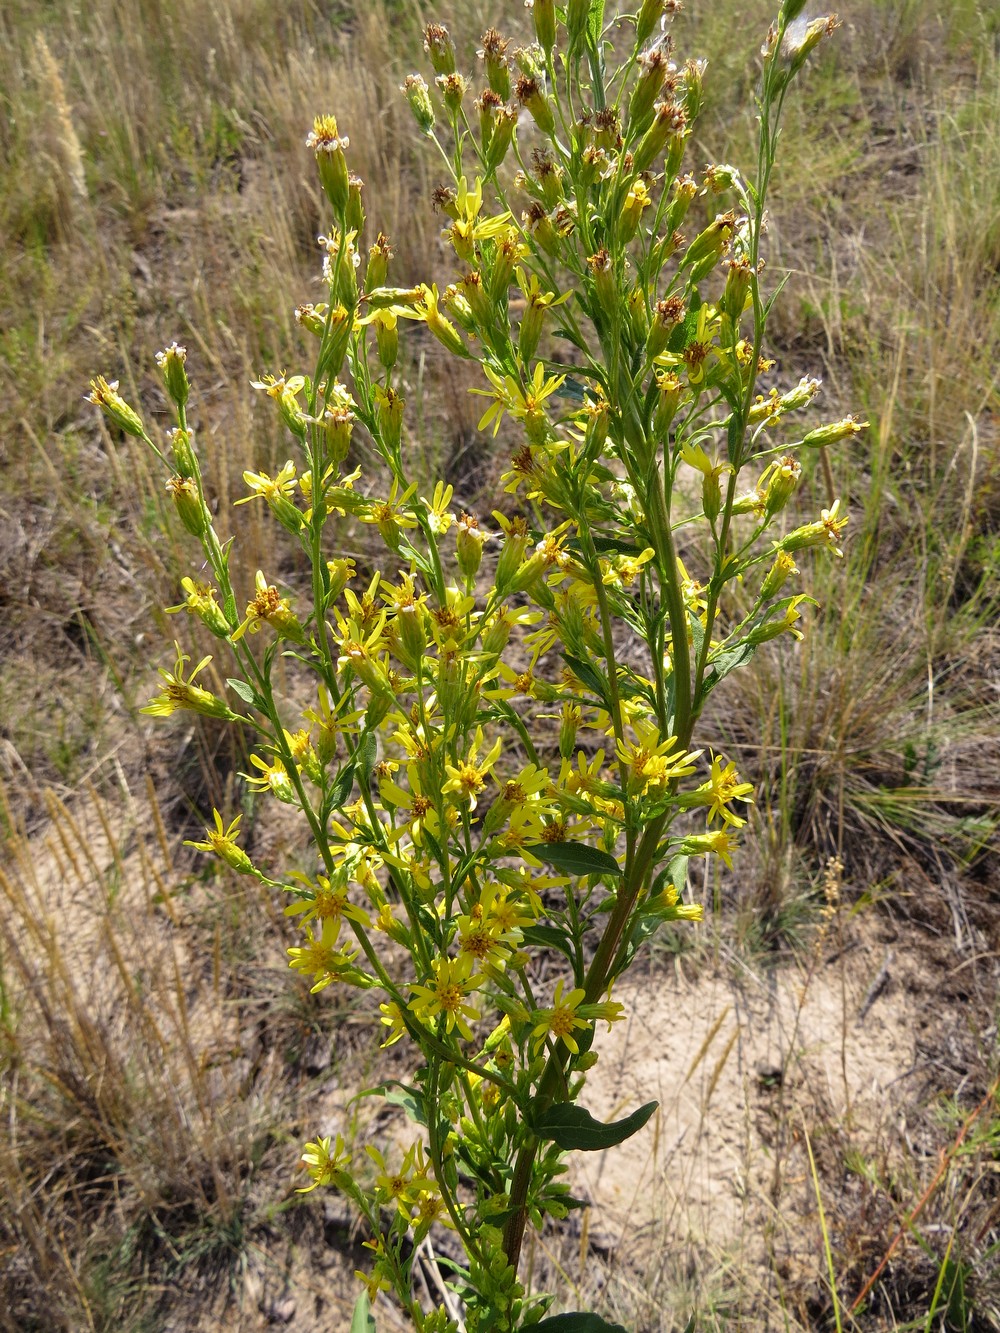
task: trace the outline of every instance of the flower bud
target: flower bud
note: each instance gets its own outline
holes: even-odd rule
[[[684,65],[683,74],[685,111],[689,122],[693,122],[697,117],[702,106],[704,75],[707,64],[704,60],[689,59]]]
[[[424,40],[424,48],[437,75],[447,75],[453,73],[456,67],[454,44],[447,29],[442,24],[430,23],[425,27]]]
[[[504,161],[510,149],[518,118],[516,110],[503,106],[498,112],[493,130],[485,156],[485,168],[488,174],[494,173]]]
[[[765,519],[770,520],[785,507],[800,482],[802,470],[800,464],[793,457],[785,456],[777,463],[773,465],[764,496]]]
[[[640,72],[630,97],[627,122],[627,132],[629,139],[643,133],[653,120],[655,104],[665,80],[669,63],[665,54],[659,46],[650,51],[641,53],[638,62]]]
[[[727,248],[736,225],[735,213],[731,211],[724,214],[719,214],[695,239],[688,248],[680,264],[681,269],[692,266],[691,280],[696,283],[713,268]]]
[[[799,573],[791,555],[784,551],[779,550],[772,565],[761,586],[760,599],[765,602],[775,596],[790,576]]]
[[[369,255],[365,280],[365,292],[369,293],[385,285],[389,262],[393,253],[389,240],[384,233],[380,231],[369,249]]]
[[[790,59],[789,75],[798,71],[816,45],[825,37],[831,36],[840,24],[839,18],[835,15],[828,15],[813,20],[805,26],[804,32],[786,30],[783,51]]]
[[[156,362],[162,372],[167,392],[178,408],[183,408],[188,400],[189,390],[189,381],[185,369],[186,349],[174,342],[166,349],[156,354]]]
[[[326,597],[326,604],[331,605],[337,601],[343,593],[355,572],[354,561],[348,558],[337,558],[326,562],[328,581]]]
[[[418,73],[407,76],[402,88],[418,126],[422,133],[429,135],[433,130],[435,122],[435,114],[426,82]]]
[[[560,755],[563,759],[571,759],[575,751],[577,733],[582,717],[582,711],[578,704],[570,702],[564,702],[562,706],[558,743]]]
[[[853,415],[834,423],[812,430],[804,438],[801,444],[811,447],[830,445],[836,443],[845,438],[854,436],[860,433],[868,427],[868,423],[860,420]]]
[[[538,80],[522,74],[516,85],[516,93],[519,103],[526,108],[543,134],[550,136],[555,134],[555,119],[552,107]]]
[[[384,368],[388,371],[392,369],[396,362],[398,353],[398,321],[396,315],[390,310],[377,311],[372,321],[375,329],[379,359]]]
[[[683,137],[687,119],[683,109],[671,101],[657,103],[651,119],[641,139],[633,151],[633,168],[640,172],[650,170],[669,145],[678,144],[683,153]]]
[[[484,63],[488,82],[490,89],[503,100],[509,99],[511,92],[510,72],[506,56],[507,42],[497,30],[491,27],[482,35],[483,47],[479,54]]]
[[[634,182],[627,195],[621,210],[618,221],[618,237],[623,244],[627,244],[636,235],[644,210],[652,204],[649,192],[644,181],[640,178]]]
[[[598,305],[604,312],[611,312],[617,306],[617,295],[613,260],[606,248],[602,248],[588,258],[587,264],[593,279]]]
[[[479,568],[487,535],[479,529],[477,516],[463,512],[458,520],[456,536],[456,554],[459,568],[466,580],[471,583]]]
[[[306,145],[314,151],[321,183],[338,218],[343,218],[347,208],[349,195],[349,176],[345,153],[345,149],[349,146],[349,139],[338,135],[337,123],[334,116],[318,116],[314,121],[313,128],[306,140]]]
[[[359,235],[363,231],[365,220],[365,214],[363,204],[363,193],[364,183],[360,177],[351,172],[349,176],[349,189],[348,202],[345,219],[347,229]]]
[[[299,305],[294,312],[296,323],[305,328],[315,336],[322,337],[325,330],[325,315],[327,308],[325,303],[318,306],[309,303]]]
[[[730,260],[722,307],[736,328],[744,311],[753,273],[752,266],[746,257]]]
[[[184,479],[196,478],[198,474],[198,467],[192,444],[192,437],[190,432],[177,428],[170,437],[171,456],[178,473]]]
[[[344,398],[327,403],[322,419],[326,448],[326,461],[335,468],[342,463],[349,451],[355,418],[351,408],[350,399],[345,394]]]
[[[478,272],[469,271],[457,285],[457,290],[464,298],[468,305],[473,323],[481,329],[490,327],[492,314],[488,297],[484,288],[482,277]]]
[[[441,91],[444,103],[453,118],[457,118],[461,111],[467,86],[465,78],[456,72],[438,76],[436,83]]]
[[[814,600],[804,595],[800,595],[791,599],[781,616],[766,621],[750,630],[745,641],[755,646],[772,640],[786,633],[790,633],[796,639],[802,639],[802,632],[795,627],[801,616],[797,608],[801,602]]]
[[[554,0],[535,0],[533,7],[533,16],[536,39],[547,57],[551,55],[555,42],[555,7]]]
[[[677,375],[670,371],[663,371],[656,374],[657,400],[654,412],[654,427],[659,438],[665,436],[676,413],[680,401],[681,383]]]
[[[178,514],[187,531],[197,537],[203,536],[208,529],[210,522],[209,516],[201,499],[196,481],[176,474],[167,481],[166,488],[173,498]]]
[[[523,560],[531,535],[524,519],[509,520],[499,513],[493,515],[505,531],[506,537],[498,559],[495,582],[498,597],[504,597],[510,592],[513,579]]]
[[[636,19],[636,44],[642,47],[653,33],[664,14],[666,7],[664,0],[644,0]]]
[[[566,7],[565,21],[571,45],[576,44],[585,32],[590,12],[590,0],[568,0]]]
[[[392,387],[384,389],[377,385],[375,389],[376,405],[376,420],[381,439],[393,454],[398,450],[401,434],[404,400]]]
[[[126,433],[140,439],[145,433],[141,419],[135,411],[118,393],[118,381],[109,382],[103,377],[98,377],[90,382],[91,393],[87,396],[87,400],[99,406],[107,417]]]
[[[319,379],[325,379],[337,376],[343,365],[353,329],[353,315],[344,305],[338,305],[328,314],[328,326],[319,359]]]
[[[421,601],[415,599],[399,607],[393,623],[399,632],[399,658],[410,671],[416,671],[422,658],[427,642],[425,619],[426,613]]]
[[[654,307],[653,316],[646,343],[646,356],[651,360],[666,350],[672,332],[685,317],[685,309],[682,299],[676,294],[664,300],[658,301]]]

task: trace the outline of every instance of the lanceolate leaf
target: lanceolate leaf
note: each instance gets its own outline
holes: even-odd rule
[[[605,0],[591,0],[588,25],[589,33],[592,43],[596,46],[600,39],[604,24]]]
[[[368,1295],[366,1291],[362,1291],[355,1305],[349,1333],[375,1333],[376,1327],[375,1320],[371,1313]]]
[[[646,1124],[658,1105],[655,1100],[639,1108],[628,1117],[608,1124],[598,1121],[583,1107],[570,1103],[560,1103],[552,1106],[535,1121],[532,1127],[537,1136],[555,1143],[562,1150],[598,1151],[618,1145],[633,1135]]]
[[[577,876],[596,874],[622,876],[622,868],[615,859],[605,852],[582,843],[564,842],[536,844],[525,848],[528,853],[550,864],[557,870],[568,875]]]
[[[330,789],[329,798],[330,808],[336,810],[343,806],[352,792],[354,785],[355,767],[352,762],[340,772]]]
[[[356,758],[362,775],[366,784],[370,783],[377,757],[377,741],[374,732],[366,731],[361,738],[358,746]]]

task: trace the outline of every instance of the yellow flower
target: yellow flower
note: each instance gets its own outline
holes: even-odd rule
[[[305,633],[291,609],[288,599],[280,596],[276,587],[269,584],[262,571],[258,570],[255,577],[256,592],[246,607],[246,618],[231,636],[231,642],[236,643],[248,632],[257,633],[264,622],[268,623],[280,636],[300,644],[305,644]]]
[[[455,219],[451,227],[442,234],[450,240],[458,256],[466,262],[472,262],[475,255],[474,247],[477,242],[505,234],[512,216],[508,211],[498,216],[479,220],[483,199],[482,181],[477,177],[473,189],[469,189],[467,179],[463,176],[459,179],[457,194],[454,202]]]
[[[175,641],[176,657],[173,672],[159,667],[159,672],[165,683],[164,691],[139,711],[144,714],[155,716],[169,716],[179,709],[189,710],[204,715],[229,720],[240,720],[223,701],[207,690],[193,683],[195,678],[212,660],[211,655],[205,656],[184,678],[184,665],[191,660]]]
[[[384,1049],[394,1044],[407,1034],[407,1029],[401,1009],[396,1001],[391,1001],[379,1005],[382,1014],[381,1023],[389,1028],[389,1034],[385,1042],[380,1044],[380,1048]]]
[[[532,1031],[534,1051],[537,1056],[550,1036],[561,1041],[575,1054],[579,1054],[579,1046],[574,1035],[574,1030],[586,1030],[590,1024],[584,1019],[580,1018],[576,1012],[586,993],[581,987],[571,990],[563,997],[564,981],[560,980],[557,984],[552,1007],[535,1011],[532,1017],[535,1021]]]
[[[311,988],[311,993],[317,993],[335,981],[342,980],[358,984],[364,981],[363,975],[351,966],[358,955],[358,950],[350,951],[336,948],[336,940],[339,933],[339,920],[327,919],[323,923],[320,935],[316,936],[310,927],[306,929],[306,945],[287,949],[290,968],[315,979],[315,983]]]
[[[336,941],[339,936],[342,919],[346,918],[366,927],[370,925],[369,915],[361,908],[350,902],[342,870],[340,879],[336,884],[324,875],[317,875],[315,884],[311,884],[306,877],[301,876],[311,896],[298,899],[284,908],[284,914],[290,916],[299,915],[302,926],[315,918],[325,924],[330,921],[332,927],[332,940]]]
[[[186,595],[185,601],[178,605],[165,608],[166,614],[175,614],[183,611],[197,616],[216,637],[227,638],[231,629],[222,610],[216,600],[216,590],[211,584],[201,584],[187,576],[181,579],[181,585]]]
[[[380,783],[379,790],[383,804],[394,809],[404,811],[407,816],[406,825],[415,844],[420,847],[425,826],[432,836],[437,836],[439,825],[433,801],[423,790],[419,769],[415,763],[409,763],[406,770],[410,791],[405,790],[388,777]]]
[[[479,1011],[467,1001],[467,994],[481,985],[484,977],[472,973],[472,959],[468,954],[457,959],[439,958],[432,962],[433,976],[428,984],[411,984],[413,996],[408,1005],[421,1022],[429,1023],[440,1015],[444,1015],[446,1032],[451,1033],[456,1027],[465,1040],[473,1040],[469,1020],[479,1020]]]
[[[694,771],[694,762],[702,751],[684,753],[678,749],[675,736],[661,740],[655,724],[636,719],[631,725],[638,739],[634,742],[617,741],[616,753],[627,769],[627,787],[630,795],[644,794],[652,787],[660,787],[675,778],[688,775]]]
[[[255,754],[251,754],[250,761],[253,766],[261,771],[257,774],[244,774],[248,787],[259,792],[270,791],[283,803],[293,803],[295,799],[295,791],[284,764],[280,758],[276,758],[269,764],[266,760]]]
[[[530,438],[535,443],[540,443],[545,431],[537,438],[539,426],[546,424],[543,402],[560,388],[565,380],[565,375],[546,377],[543,363],[538,361],[531,379],[525,388],[512,375],[500,376],[487,365],[482,368],[493,386],[493,392],[475,389],[471,392],[494,399],[478,423],[480,431],[492,422],[496,436],[505,410],[516,419],[524,421]]]
[[[350,1152],[346,1149],[342,1136],[337,1134],[335,1142],[329,1137],[324,1137],[305,1145],[301,1159],[301,1165],[305,1167],[313,1181],[309,1186],[300,1188],[297,1192],[309,1192],[320,1186],[339,1186],[350,1182]]]
[[[222,817],[217,809],[213,809],[215,828],[206,829],[206,841],[200,842],[186,840],[184,844],[199,850],[217,855],[238,873],[253,874],[255,870],[249,856],[235,843],[235,835],[242,817],[238,814],[228,827],[224,827]]]
[[[475,810],[477,796],[484,789],[486,776],[490,774],[501,752],[502,744],[499,737],[480,762],[477,755],[484,742],[482,727],[477,727],[474,739],[466,758],[455,765],[445,762],[448,779],[442,789],[444,793],[455,792],[463,803],[467,803],[470,811]]]
[[[753,803],[753,783],[741,782],[735,765],[732,761],[723,768],[720,758],[714,757],[712,763],[710,777],[705,786],[706,792],[712,796],[707,822],[711,824],[716,817],[721,817],[724,823],[738,828],[746,822],[726,808],[731,801],[738,799],[747,803]]]

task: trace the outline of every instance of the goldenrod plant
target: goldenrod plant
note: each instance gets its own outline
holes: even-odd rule
[[[286,897],[303,933],[289,964],[318,990],[333,985],[375,992],[387,1047],[406,1042],[412,1076],[376,1089],[406,1110],[415,1128],[408,1148],[353,1150],[340,1135],[306,1143],[301,1160],[310,1184],[343,1192],[362,1216],[373,1264],[365,1272],[354,1325],[370,1329],[379,1292],[389,1292],[421,1332],[612,1329],[594,1313],[546,1315],[552,1299],[524,1288],[518,1268],[525,1231],[576,1207],[564,1178],[567,1152],[610,1148],[643,1128],[655,1102],[605,1125],[581,1104],[601,1025],[624,1019],[614,986],[661,927],[702,916],[686,895],[689,858],[731,858],[754,791],[725,757],[700,748],[697,725],[710,692],[767,642],[804,633],[796,560],[813,547],[837,555],[847,518],[835,500],[814,522],[792,528],[784,510],[816,452],[863,429],[854,417],[799,432],[784,425],[814,402],[817,380],[783,383],[766,351],[766,321],[780,284],[765,281],[762,243],[783,102],[794,76],[837,19],[803,19],[803,0],[786,0],[760,51],[758,157],[751,174],[724,163],[697,170],[688,162],[706,68],[675,53],[670,27],[677,0],[644,0],[637,13],[606,22],[604,0],[534,0],[534,44],[515,48],[493,27],[481,37],[478,98],[443,25],[425,29],[431,78],[413,73],[403,87],[420,131],[440,153],[449,178],[434,194],[457,267],[450,285],[392,286],[390,239],[368,231],[361,190],[334,115],[319,115],[309,136],[331,217],[320,244],[324,299],[295,312],[316,347],[311,373],[265,375],[256,383],[287,429],[292,456],[276,475],[245,471],[246,502],[262,501],[300,548],[309,593],[280,590],[271,571],[241,569],[232,541],[218,534],[188,413],[187,352],[174,343],[158,356],[176,427],[160,437],[103,377],[90,395],[116,425],[157,452],[182,525],[200,542],[205,576],[184,578],[180,605],[216,638],[233,672],[221,699],[181,647],[149,714],[190,710],[243,729],[254,748],[247,785],[302,812],[320,868],[256,867],[219,811],[199,848]],[[418,446],[408,429],[400,341],[414,323],[481,372],[482,421],[510,454],[492,516],[455,510],[452,484],[419,485]],[[337,544],[345,515],[370,526],[385,554],[365,570]],[[310,683],[312,705],[299,717],[275,684],[279,662]],[[436,1228],[454,1233],[437,1245],[435,1308],[413,1270]],[[355,467],[361,439],[382,468]]]

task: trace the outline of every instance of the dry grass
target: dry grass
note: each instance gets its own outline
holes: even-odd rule
[[[296,366],[301,351],[291,309],[311,295],[322,204],[302,138],[315,111],[333,109],[350,137],[371,220],[395,241],[399,281],[438,273],[439,225],[426,204],[437,166],[415,139],[396,88],[419,50],[417,5],[95,0],[87,6],[10,0],[0,18],[0,475],[0,774],[5,780],[0,888],[0,1323],[12,1329],[190,1328],[239,1274],[302,1246],[321,1257],[323,1243],[287,1205],[295,1149],[331,1032],[332,1010],[294,988],[282,964],[283,918],[267,899],[229,880],[195,878],[177,848],[208,806],[238,807],[240,757],[206,726],[149,733],[135,717],[174,628],[161,612],[188,566],[185,545],[144,457],[105,431],[81,400],[89,376],[108,370],[152,407],[161,406],[152,353],[175,337],[189,345],[208,481],[250,573],[265,560],[284,578],[295,569],[254,506],[231,511],[244,467],[280,467],[286,447],[246,386],[262,370]],[[757,969],[763,951],[815,950],[827,856],[845,860],[845,913],[876,900],[885,929],[914,930],[968,987],[941,994],[941,1041],[956,1048],[902,1107],[907,1135],[878,1137],[803,1095],[780,1104],[775,1131],[790,1161],[803,1162],[796,1118],[805,1112],[845,1299],[873,1269],[997,1068],[992,958],[998,953],[997,571],[1000,566],[1000,92],[996,18],[988,4],[848,0],[842,37],[810,71],[788,122],[770,232],[771,266],[792,271],[774,335],[783,375],[822,374],[832,410],[864,410],[873,424],[867,444],[831,461],[853,516],[846,561],[804,573],[825,608],[802,645],[717,697],[718,740],[761,782],[759,817],[740,879],[703,888],[716,912],[703,958]],[[994,1327],[997,1113],[982,1115],[884,1277],[865,1328]],[[743,1245],[706,1247],[666,1226],[646,1280],[619,1266],[590,1298],[638,1329],[828,1327],[833,1306],[820,1278],[745,1267]],[[753,73],[726,6],[692,5],[677,30],[682,54],[709,55],[711,100],[700,134],[705,159],[746,160]],[[474,432],[474,405],[431,355],[410,368],[427,469],[483,484],[494,465]],[[477,0],[456,0],[441,17],[474,39],[495,15]],[[252,834],[276,856],[297,856],[295,835],[258,819]],[[785,1225],[816,1228],[812,1205],[784,1194]],[[826,496],[819,466],[801,500],[810,513]],[[232,1327],[255,1327],[256,1306],[236,1303]],[[769,5],[741,5],[746,32]],[[981,1300],[963,1324],[961,1286]],[[506,6],[507,29],[525,21],[519,5]]]

